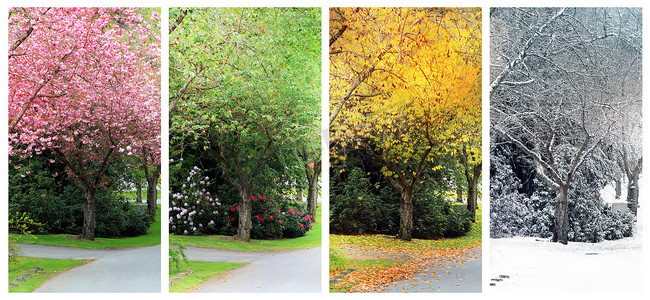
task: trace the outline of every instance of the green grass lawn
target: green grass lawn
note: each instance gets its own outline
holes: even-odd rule
[[[33,278],[27,278],[25,282],[18,283],[20,287],[10,287],[9,292],[21,292],[28,293],[39,287],[47,280],[59,274],[82,264],[89,262],[90,260],[51,259],[24,257],[18,257],[16,263],[8,263],[8,278],[10,282],[19,277],[27,271],[37,266],[43,267],[45,271],[39,271],[38,273],[32,274]]]
[[[319,206],[317,210],[317,217],[318,223],[312,223],[313,228],[304,236],[292,239],[266,240],[256,240],[252,239],[250,243],[229,239],[223,236],[219,235],[185,236],[179,235],[175,235],[176,238],[187,246],[205,247],[210,248],[235,250],[244,251],[286,250],[293,249],[304,249],[317,247],[321,245],[322,227],[321,210]]]
[[[180,269],[176,269],[170,266],[169,276],[169,280],[178,273],[182,273],[188,270],[194,271],[194,273],[182,278],[182,280],[169,287],[169,292],[190,292],[198,286],[209,279],[226,271],[246,265],[248,263],[209,262],[205,261],[187,261],[181,265]]]
[[[45,235],[35,235],[36,239],[25,235],[16,234],[17,237],[14,243],[22,243],[61,246],[82,248],[91,249],[112,248],[134,247],[160,245],[161,241],[161,228],[160,205],[157,205],[157,213],[154,221],[145,235],[135,237],[117,238],[96,238],[95,241],[81,240],[73,238],[69,238],[67,234]]]
[[[117,193],[125,198],[124,199],[132,200],[137,198],[137,194],[136,191],[125,191]],[[147,192],[146,189],[143,189],[142,191],[142,195],[141,195],[143,200],[146,203]],[[161,199],[161,190],[157,190],[157,199]]]

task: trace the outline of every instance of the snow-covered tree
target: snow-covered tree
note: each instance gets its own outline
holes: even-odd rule
[[[581,167],[589,157],[601,153],[598,149],[626,116],[624,112],[640,101],[641,66],[641,9],[625,8],[496,8],[491,10],[491,81],[490,86],[492,127],[493,135],[512,143],[535,161],[536,177],[556,193],[553,241],[567,244],[569,229],[569,209],[568,194],[573,183],[577,177],[583,176]]]

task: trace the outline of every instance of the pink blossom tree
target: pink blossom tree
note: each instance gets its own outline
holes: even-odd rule
[[[121,157],[158,153],[160,140],[159,32],[157,11],[126,8],[10,8],[9,16],[9,154],[23,156],[37,155],[46,150],[52,151],[58,161],[63,163],[72,182],[85,194],[83,228],[80,238],[93,240],[95,225],[95,193],[110,181],[106,173],[111,164]]]

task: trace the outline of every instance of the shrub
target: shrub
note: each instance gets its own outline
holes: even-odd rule
[[[125,225],[121,235],[125,236],[138,236],[146,234],[150,226],[153,221],[150,215],[148,214],[145,206],[133,205],[127,212],[125,216]]]
[[[492,166],[490,194],[491,198],[490,221],[490,236],[494,238],[517,236],[530,236],[548,238],[552,236],[554,221],[554,208],[555,194],[545,190],[537,190],[530,196],[517,192],[520,182],[514,174],[511,167],[503,162],[499,156],[493,156],[491,160]],[[635,217],[629,211],[624,213],[613,212],[610,205],[604,203],[600,196],[599,191],[602,186],[602,179],[594,178],[587,176],[579,176],[574,181],[569,192],[568,200],[569,208],[569,241],[578,242],[598,242],[632,236],[635,221]]]
[[[392,193],[389,187],[382,188],[378,195],[374,194],[372,185],[361,168],[355,167],[350,170],[346,177],[339,180],[330,197],[330,229],[332,233],[347,234],[396,233],[399,225],[399,198]]]
[[[471,229],[472,217],[470,212],[463,207],[457,210],[451,209],[451,202],[439,198],[437,199],[416,200],[414,203],[415,208],[414,217],[414,224],[413,237],[423,239],[434,239],[458,237],[467,234]]]
[[[84,196],[65,175],[64,167],[46,154],[42,154],[23,160],[16,158],[11,164],[15,164],[9,171],[9,214],[25,213],[36,222],[43,225],[29,228],[34,233],[58,233],[77,234],[81,232],[83,224],[83,208]],[[135,224],[136,219],[128,220],[130,205],[119,198],[110,186],[105,189],[97,190],[95,197],[96,205],[96,225],[95,236],[100,237],[116,237],[125,234],[126,227],[129,222],[131,227],[135,226],[140,227],[149,226],[151,220],[140,219],[143,224]],[[110,172],[118,174],[123,166],[116,164]],[[130,235],[143,230],[137,230],[130,233]]]
[[[363,170],[358,167],[352,167],[343,178],[342,171],[337,176],[331,197],[330,218],[330,232],[340,234],[373,234],[377,233],[390,234],[397,234],[399,227],[399,210],[400,196],[387,185],[377,184],[373,186]],[[414,222],[413,237],[424,239],[436,239],[446,237],[455,237],[463,235],[471,230],[472,217],[464,207],[457,211],[451,210],[451,203],[442,199],[441,194],[436,190],[431,182],[414,191]]]
[[[17,213],[9,219],[8,224],[9,233],[8,250],[8,259],[9,263],[15,263],[18,257],[23,255],[22,247],[15,243],[16,237],[15,233],[26,234],[24,235],[32,236],[30,228],[39,227],[43,225],[32,220],[26,213]]]
[[[169,268],[178,271],[180,268],[181,264],[186,262],[187,258],[185,251],[187,250],[186,246],[178,239],[173,235],[175,234],[170,234],[169,239]]]
[[[209,234],[234,235],[237,230],[239,214],[239,207],[236,203],[230,204],[222,203],[216,195],[212,196],[208,189],[210,185],[209,177],[204,176],[200,168],[194,167],[189,173],[182,191],[173,194],[170,204],[170,232],[178,234],[189,235]],[[250,195],[252,203],[252,221],[251,238],[260,239],[292,238],[304,235],[311,227],[311,217],[292,209],[294,205],[289,199],[268,199],[264,196],[256,196]]]

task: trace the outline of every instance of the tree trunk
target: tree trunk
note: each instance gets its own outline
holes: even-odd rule
[[[148,186],[147,187],[147,210],[153,221],[154,217],[155,218],[157,206],[157,178],[153,178],[147,179]]]
[[[627,199],[627,204],[628,208],[635,216],[637,215],[638,199],[638,194],[639,192],[638,187],[638,183],[640,168],[637,167],[631,171],[631,176],[628,176]]]
[[[568,209],[567,192],[568,188],[565,186],[561,186],[560,189],[555,207],[554,233],[552,240],[554,242],[559,242],[566,245],[568,242],[569,220],[568,219]]]
[[[321,167],[321,162],[319,161],[314,164],[313,174],[309,173],[309,169],[306,169],[309,188],[308,196],[307,201],[307,211],[312,217],[312,221],[316,223],[316,216],[318,193],[318,180],[320,173]]]
[[[467,208],[470,213],[471,213],[472,217],[472,222],[476,221],[477,199],[477,180],[473,179],[468,186],[467,204]]]
[[[620,199],[622,191],[621,183],[621,179],[615,179],[615,199]]]
[[[79,237],[80,239],[84,239],[93,241],[95,238],[96,216],[96,210],[95,195],[96,189],[86,187],[84,190],[85,197],[84,202],[84,214],[82,232]]]
[[[408,241],[412,240],[413,220],[413,216],[414,206],[412,200],[412,190],[404,189],[402,195],[400,206],[400,223],[399,232],[397,238],[401,240]]]
[[[239,218],[238,229],[236,234],[234,238],[241,241],[250,242],[250,237],[252,226],[252,220],[251,216],[252,212],[252,202],[250,197],[251,193],[251,188],[242,183],[238,188],[240,193],[239,208]]]
[[[316,178],[318,177],[314,176],[309,184],[309,191],[307,201],[307,211],[312,217],[312,221],[316,221],[317,200],[318,196],[318,182]]]
[[[478,163],[477,165],[473,166],[473,173],[471,178],[467,178],[468,185],[467,208],[470,212],[472,216],[472,222],[476,222],[477,198],[478,191],[477,189],[478,179],[481,173],[481,168],[482,164]]]
[[[303,200],[302,192],[301,188],[297,186],[296,189],[297,197],[296,201],[298,201],[302,202]]]
[[[159,164],[155,167],[153,171],[150,170],[146,158],[147,153],[146,148],[142,150],[145,155],[145,158],[142,160],[145,176],[147,183],[147,211],[153,220],[155,218],[157,205],[157,191],[156,186],[161,173],[161,165]]]
[[[135,182],[136,190],[136,202],[138,203],[142,203],[142,185],[140,180],[138,179],[137,178]]]

